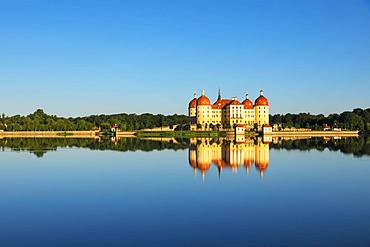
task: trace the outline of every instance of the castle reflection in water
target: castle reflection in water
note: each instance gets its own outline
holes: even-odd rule
[[[254,165],[261,177],[263,177],[268,168],[269,162],[269,143],[271,142],[271,138],[265,138],[236,140],[200,138],[190,138],[189,156],[189,164],[194,170],[195,175],[200,172],[204,180],[206,174],[211,168],[212,166],[216,166],[220,177],[223,169],[230,169],[235,172],[241,169],[245,169],[248,175]]]

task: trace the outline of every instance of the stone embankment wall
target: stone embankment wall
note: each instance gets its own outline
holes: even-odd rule
[[[179,125],[173,125],[173,127],[171,130],[170,126],[166,126],[153,128],[149,129],[142,129],[139,131],[154,131],[152,132],[156,131],[154,132],[167,131],[174,131],[174,129]]]
[[[118,131],[117,133],[116,131],[116,136],[119,137],[131,137],[136,136],[136,132],[134,131]]]
[[[83,138],[93,138],[98,137],[99,133],[100,132],[94,131],[0,131],[0,138],[7,137],[42,137],[46,138],[51,137],[64,137]]]
[[[265,133],[265,135],[270,136],[307,136],[316,137],[314,136],[321,137],[332,136],[355,137],[359,135],[359,132],[357,131],[277,131],[275,132]]]

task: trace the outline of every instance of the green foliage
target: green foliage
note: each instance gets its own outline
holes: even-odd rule
[[[326,117],[321,114],[317,115],[313,115],[308,113],[290,114],[290,113],[283,115],[278,114],[274,115],[270,115],[270,124],[277,124],[285,128],[289,128],[293,127],[298,128],[308,128],[316,130],[322,130],[324,125],[328,125],[335,128],[340,128],[349,130],[370,131],[370,108],[364,110],[358,108],[350,112],[344,112],[340,114],[331,114]]]
[[[57,136],[73,136],[73,133],[68,132],[65,132],[61,133],[57,133]]]
[[[123,138],[113,143],[110,138],[101,140],[78,138],[8,138],[0,139],[0,150],[7,148],[16,151],[27,151],[32,153],[41,158],[45,153],[55,151],[60,147],[72,147],[87,148],[93,150],[111,150],[123,152],[140,150],[143,151],[162,150],[166,149],[177,150],[183,150],[188,148],[190,140],[185,137],[177,137],[175,142],[166,142],[133,138]],[[326,149],[333,151],[339,151],[346,154],[352,154],[357,157],[366,156],[370,156],[370,137],[366,136],[362,136],[358,138],[349,138],[325,140],[322,138],[312,138],[300,140],[286,140],[282,139],[278,141],[269,144],[271,149],[299,150],[303,151],[316,150],[322,151]],[[210,142],[220,143],[222,139],[217,136],[220,133],[214,132],[215,136]],[[209,137],[210,132],[199,132]],[[227,142],[225,139],[223,142]]]
[[[352,154],[359,157],[365,155],[370,155],[370,138],[367,136],[361,136],[358,138],[329,139],[329,141],[323,140],[325,139],[319,137],[299,140],[285,140],[283,139],[276,143],[271,143],[269,148],[275,149],[298,150],[304,151],[315,150],[324,151],[322,150],[328,149],[331,151],[340,151],[346,154]]]
[[[117,124],[121,130],[125,131],[138,130],[148,128],[152,128],[164,126],[183,125],[188,124],[189,120],[187,116],[183,115],[177,115],[177,114],[166,116],[158,114],[158,115],[149,114],[149,113],[138,115],[121,113],[123,114],[105,115],[94,115],[86,117],[68,118],[59,117],[46,114],[42,109],[38,109],[33,113],[27,116],[22,116],[18,115],[9,117],[4,117],[0,119],[0,130],[15,131],[83,131],[92,130],[99,127],[104,131],[110,130],[110,129],[113,124]]]
[[[34,154],[38,157],[43,157],[47,152],[56,151],[58,147],[72,147],[87,148],[93,150],[111,150],[123,152],[140,150],[144,151],[163,150],[167,149],[176,150],[182,150],[187,148],[188,144],[182,139],[176,139],[178,142],[165,142],[149,140],[144,140],[136,138],[125,138],[121,139],[116,143],[112,142],[108,139],[100,141],[94,139],[74,138],[5,138],[0,140],[0,150],[4,150],[5,147],[15,151],[28,151]]]
[[[190,125],[188,124],[179,124],[175,129],[175,131],[186,131],[190,130]]]

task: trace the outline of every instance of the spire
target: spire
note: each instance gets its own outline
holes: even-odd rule
[[[217,100],[221,100],[222,99],[221,95],[221,91],[219,87],[218,92],[218,96]]]
[[[250,94],[246,93],[246,99],[249,100],[249,95]]]
[[[196,90],[193,95],[194,96],[194,100],[195,99],[197,95],[196,92]]]
[[[263,96],[264,94],[264,92],[261,88],[260,92],[260,96]]]
[[[205,96],[205,91],[206,90],[202,89],[202,96]]]

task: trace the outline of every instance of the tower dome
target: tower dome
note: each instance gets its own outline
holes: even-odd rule
[[[249,99],[249,95],[247,94],[246,94],[246,99],[241,103],[243,104],[245,109],[253,109],[253,102]]]
[[[269,106],[269,103],[266,97],[264,97],[264,93],[263,90],[260,90],[260,95],[255,101],[255,105],[258,106]]]
[[[197,100],[197,105],[200,106],[204,106],[211,105],[209,98],[205,96],[205,92],[206,91],[202,90],[202,94]]]
[[[194,97],[189,103],[189,108],[196,108],[197,104],[196,93],[194,93]]]

